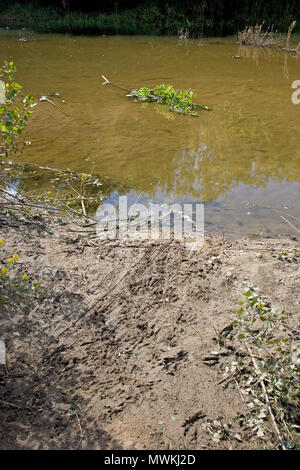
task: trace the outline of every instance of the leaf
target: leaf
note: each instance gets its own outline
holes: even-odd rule
[[[253,296],[253,295],[252,291],[248,290],[247,292],[242,294],[243,296],[244,294],[244,296],[249,298]]]

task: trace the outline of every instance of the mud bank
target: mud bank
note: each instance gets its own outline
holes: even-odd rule
[[[44,219],[27,221],[13,220],[1,214],[0,223],[0,237],[5,242],[1,249],[1,262],[16,252],[20,256],[13,269],[40,283],[45,294],[34,296],[29,303],[1,307],[0,338],[5,341],[7,353],[7,369],[0,364],[0,449],[262,449],[266,444],[243,427],[240,421],[235,421],[234,432],[219,442],[214,442],[204,425],[212,420],[229,421],[246,410],[239,391],[222,381],[224,361],[228,361],[228,351],[223,353],[214,339],[232,320],[238,302],[248,283],[258,285],[262,293],[271,298],[274,306],[285,308],[296,323],[299,319],[300,287],[299,256],[289,263],[277,255],[284,250],[299,250],[297,239],[246,239],[232,241],[216,237],[208,237],[201,251],[188,251],[179,243],[103,241],[96,238],[93,226]],[[215,362],[206,361],[205,357],[216,350],[221,352]]]

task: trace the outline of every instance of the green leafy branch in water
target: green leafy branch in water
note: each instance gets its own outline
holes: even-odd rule
[[[0,76],[5,79],[0,83],[1,87],[0,114],[0,133],[1,137],[0,144],[0,157],[8,154],[15,149],[15,139],[20,136],[22,132],[25,128],[29,117],[32,112],[32,108],[35,106],[34,99],[31,95],[24,96],[21,92],[22,88],[23,87],[14,80],[14,75],[17,69],[13,62],[9,62],[5,61],[3,66],[0,69]]]
[[[152,89],[144,87],[137,90],[132,90],[128,96],[136,99],[143,102],[156,102],[167,106],[169,110],[182,114],[187,115],[197,115],[197,109],[209,110],[210,109],[206,106],[199,105],[193,102],[193,100],[197,95],[191,91],[180,91],[175,89],[172,85],[161,84]]]
[[[142,102],[155,102],[167,106],[169,110],[175,112],[186,115],[196,116],[199,109],[208,111],[211,109],[207,106],[196,104],[193,100],[197,95],[191,91],[183,91],[177,90],[171,85],[161,84],[152,89],[145,87],[138,89],[133,89],[131,90],[112,83],[103,75],[101,76],[104,80],[103,85],[109,84],[115,87],[129,92],[126,96]]]

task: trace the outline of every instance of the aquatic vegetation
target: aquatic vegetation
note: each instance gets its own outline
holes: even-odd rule
[[[286,41],[286,46],[282,48],[283,37],[278,35],[278,31],[274,32],[272,26],[271,30],[267,29],[264,33],[262,30],[263,25],[257,25],[254,27],[248,26],[242,31],[238,32],[238,42],[242,45],[248,45],[257,47],[278,48],[291,53],[300,54],[300,43],[294,48],[290,48],[290,44],[291,34],[297,23],[295,19],[288,28],[287,36]]]
[[[258,23],[255,27],[251,26],[246,27],[243,31],[238,31],[238,42],[242,45],[249,45],[257,47],[280,47],[282,43],[282,38],[278,36],[278,31],[273,32],[273,27],[269,28],[265,31],[262,30],[264,24],[258,25]]]
[[[287,38],[286,42],[286,46],[284,49],[285,51],[293,53],[300,54],[300,41],[298,44],[296,47],[297,48],[290,48],[290,42],[291,34],[296,25],[296,21],[293,21],[289,27],[288,30]]]
[[[190,33],[188,29],[186,27],[185,31],[181,26],[180,30],[178,30],[178,38],[181,39],[189,39],[190,35]]]

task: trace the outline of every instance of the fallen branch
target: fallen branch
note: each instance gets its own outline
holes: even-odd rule
[[[281,215],[280,217],[284,220],[291,226],[299,233],[300,233],[300,230],[298,229],[289,221],[283,216]]]
[[[172,85],[164,85],[166,84],[157,85],[153,90],[146,87],[143,87],[139,89],[131,89],[120,86],[111,82],[103,75],[100,75],[104,81],[101,85],[105,85],[109,84],[117,88],[127,92],[126,96],[141,102],[154,102],[165,105],[169,108],[170,111],[193,116],[198,115],[194,110],[200,109],[208,111],[212,109],[207,106],[195,103],[191,100],[196,96],[192,91],[185,91],[175,90]]]
[[[81,175],[84,173],[79,173],[75,171],[73,171],[69,169],[60,169],[47,166],[42,166],[34,163],[28,162],[14,162],[14,165],[24,166],[28,165],[29,166],[33,166],[40,169],[46,170],[63,173],[69,173],[74,174]]]
[[[255,358],[249,346],[245,341],[244,344],[246,347],[248,351],[252,361],[254,367],[256,371],[263,391],[270,416],[276,433],[281,445],[282,449],[283,450],[287,450],[280,432],[273,413],[271,406],[270,401],[265,385],[264,381],[261,377],[260,379],[261,372],[258,366]]]

